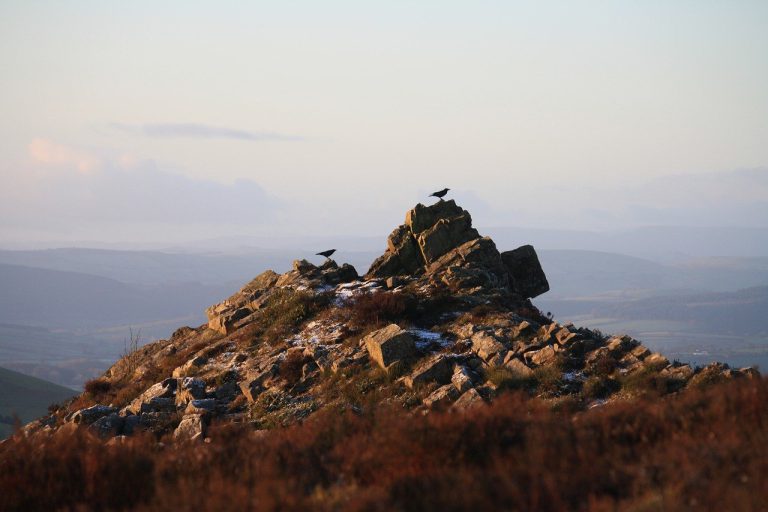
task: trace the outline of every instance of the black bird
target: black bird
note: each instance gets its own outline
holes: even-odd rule
[[[435,192],[430,195],[430,197],[434,197],[432,196],[439,198],[442,202],[442,198],[447,194],[450,189],[449,188],[445,188],[441,190],[436,192]]]
[[[317,253],[315,254],[318,255],[323,256],[327,258],[331,258],[329,257],[337,250],[333,249],[329,249],[331,250],[328,250]]]

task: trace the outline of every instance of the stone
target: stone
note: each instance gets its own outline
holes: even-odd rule
[[[432,263],[453,249],[467,242],[480,238],[476,229],[472,228],[470,214],[465,214],[451,219],[441,219],[433,226],[417,236],[417,242],[422,254],[423,258],[427,265]]]
[[[122,432],[124,421],[126,420],[115,413],[113,413],[99,418],[89,425],[89,430],[101,437],[113,437],[120,434]]]
[[[480,331],[471,336],[472,349],[478,356],[487,362],[495,355],[500,353],[506,350],[506,347],[494,336],[484,331]]]
[[[173,378],[178,378],[188,376],[197,372],[199,368],[203,366],[208,362],[207,358],[200,356],[196,356],[189,360],[185,363],[175,369],[172,374]]]
[[[236,380],[230,380],[225,382],[216,388],[213,392],[216,399],[223,402],[228,402],[234,400],[238,396],[242,394],[242,391]]]
[[[541,349],[528,352],[524,353],[524,357],[527,362],[532,363],[538,365],[542,365],[547,363],[551,361],[556,357],[557,353],[552,345],[547,345]]]
[[[694,374],[694,370],[688,364],[683,364],[678,366],[670,366],[661,371],[660,374],[668,377],[672,379],[683,381],[688,381]]]
[[[100,418],[117,412],[116,408],[104,405],[97,404],[88,408],[81,409],[75,412],[71,415],[70,420],[72,423],[89,425],[91,424]]]
[[[485,403],[483,398],[475,388],[471,388],[464,393],[452,404],[451,408],[454,410],[466,410]]]
[[[181,439],[191,440],[197,437],[205,437],[207,422],[206,417],[201,414],[191,414],[183,417],[177,428],[174,430],[173,438],[183,440]]]
[[[578,339],[578,334],[572,332],[567,328],[563,327],[556,331],[555,330],[554,336],[558,344],[562,346],[566,346],[570,344],[574,341]]]
[[[608,340],[606,346],[610,354],[615,358],[619,358],[639,345],[637,341],[628,336],[624,335],[625,336],[614,336]]]
[[[650,350],[646,347],[642,345],[638,345],[638,346],[631,350],[630,354],[640,360],[644,360],[648,356],[651,354]]]
[[[176,411],[176,406],[175,399],[170,397],[168,398],[155,397],[145,402],[141,402],[138,407],[138,410],[135,410],[136,414],[140,414],[158,412],[166,412],[170,413]],[[132,409],[134,406],[132,402]]]
[[[666,357],[659,353],[652,353],[643,359],[643,363],[648,366],[652,366],[658,368],[663,368],[669,365],[669,361]]]
[[[460,394],[454,386],[449,383],[438,388],[425,398],[423,400],[423,404],[430,409],[441,409],[446,407],[460,396]]]
[[[216,411],[215,410],[217,405],[217,400],[213,398],[209,398],[205,399],[196,399],[189,402],[184,412],[185,415],[194,414],[202,414]]]
[[[389,368],[392,364],[415,356],[417,352],[415,343],[412,336],[396,324],[391,324],[383,328],[373,332],[366,336],[363,341],[370,356],[379,366],[385,369]]]
[[[180,379],[176,395],[176,404],[180,405],[184,405],[192,400],[205,398],[206,394],[206,387],[205,383],[202,379],[194,377],[185,377]]]
[[[264,392],[266,388],[263,385],[263,380],[259,378],[253,379],[247,379],[240,382],[239,385],[242,393],[246,398],[251,403],[255,402],[259,395]]]
[[[533,298],[549,291],[549,284],[542,268],[535,250],[532,245],[525,245],[513,250],[502,252],[501,258],[511,277],[511,286],[516,293],[525,298]]]
[[[473,387],[472,376],[471,378],[470,370],[463,366],[456,366],[453,374],[451,378],[451,382],[456,389],[459,393],[463,393],[469,389]]]
[[[424,361],[415,368],[411,374],[404,379],[406,386],[412,388],[417,385],[433,382],[443,385],[450,382],[453,374],[453,361],[447,356],[443,354],[437,354]]]
[[[435,225],[441,219],[448,219],[457,217],[465,214],[470,215],[465,210],[457,205],[453,199],[446,201],[440,201],[428,206],[421,204],[417,205],[406,214],[405,224],[415,236]]]
[[[140,416],[134,415],[125,416],[122,428],[122,435],[132,435],[140,430],[141,426],[141,421]]]
[[[531,378],[534,374],[533,370],[529,367],[521,360],[517,358],[510,358],[504,362],[504,366],[513,372],[518,378],[523,379]]]
[[[388,251],[396,255],[400,267],[405,274],[413,274],[424,265],[424,261],[422,257],[421,252],[411,232],[406,226],[402,225],[394,230],[388,238]]]
[[[144,404],[152,402],[155,399],[171,399],[175,395],[177,387],[177,380],[174,378],[168,378],[151,386],[134,399],[127,408],[127,410],[134,414],[140,413]]]
[[[488,237],[484,237],[471,240],[455,248],[432,263],[427,269],[428,274],[433,275],[445,274],[443,280],[460,288],[468,288],[481,286],[495,288],[505,288],[509,286],[509,274],[502,261],[494,242]]]

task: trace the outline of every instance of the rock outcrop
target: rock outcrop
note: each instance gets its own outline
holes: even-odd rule
[[[417,205],[389,237],[386,252],[376,260],[362,279],[351,265],[338,265],[330,259],[318,267],[304,260],[295,261],[292,270],[283,274],[265,271],[226,300],[207,309],[208,323],[197,328],[181,327],[168,339],[151,343],[115,363],[103,376],[108,391],[94,395],[86,394],[27,429],[84,428],[102,437],[126,436],[147,430],[191,441],[205,437],[209,423],[238,422],[262,429],[298,422],[322,408],[359,412],[376,400],[416,413],[443,410],[470,412],[512,388],[542,399],[556,401],[566,397],[586,408],[619,393],[670,393],[724,379],[755,378],[756,372],[750,369],[734,370],[720,364],[701,369],[668,360],[627,336],[606,337],[596,331],[556,323],[539,313],[529,299],[550,289],[534,248],[528,245],[500,253],[492,239],[480,235],[472,225],[471,216],[452,201],[441,201],[429,206]]]
[[[549,286],[533,247],[528,245],[501,254],[491,239],[480,235],[473,226],[470,214],[451,200],[438,202],[430,206],[418,205],[407,213],[405,223],[394,230],[388,239],[386,252],[374,261],[365,277],[370,278],[387,278],[397,276],[425,276],[457,288],[465,289],[499,289],[511,292],[523,298],[533,298],[549,290]]]

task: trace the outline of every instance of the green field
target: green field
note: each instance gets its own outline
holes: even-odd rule
[[[23,424],[35,419],[45,414],[49,405],[62,401],[75,395],[76,391],[39,379],[9,370],[0,367],[0,439],[5,438],[12,433],[13,427],[11,418],[16,414]]]

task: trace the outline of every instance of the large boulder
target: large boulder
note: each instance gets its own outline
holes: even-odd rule
[[[513,250],[502,252],[501,258],[509,273],[512,288],[515,292],[525,298],[534,298],[548,291],[549,289],[549,284],[541,266],[535,250],[532,245],[525,245]]]
[[[393,364],[398,362],[415,356],[417,352],[415,342],[412,336],[402,328],[395,324],[391,324],[383,328],[373,332],[366,336],[363,341],[370,356],[380,367],[387,369]]]
[[[413,371],[410,376],[407,376],[404,380],[407,387],[412,388],[417,385],[425,384],[433,382],[443,385],[450,383],[453,375],[454,363],[452,359],[444,354],[438,354],[420,363]]]
[[[472,228],[470,215],[467,213],[458,217],[441,219],[432,227],[417,235],[417,241],[425,262],[429,265],[453,249],[469,241],[480,238],[476,229]]]

